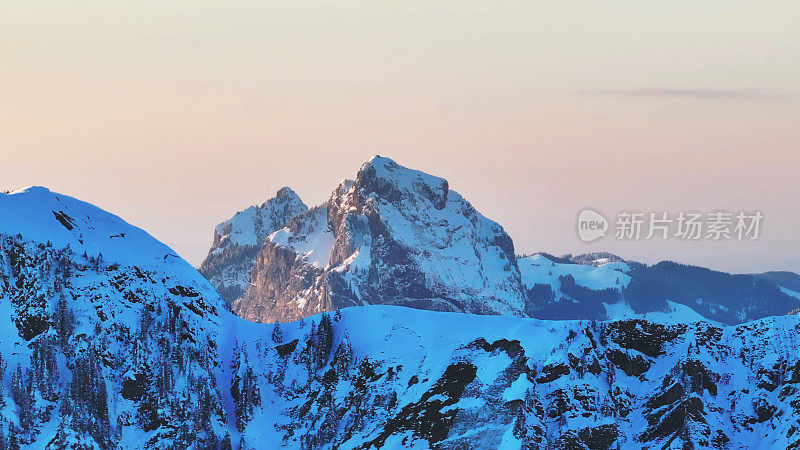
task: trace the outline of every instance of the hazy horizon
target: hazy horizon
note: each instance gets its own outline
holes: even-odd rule
[[[122,6],[95,1],[69,5],[34,2],[9,2],[0,21],[0,189],[40,184],[109,210],[168,244],[193,264],[200,264],[211,245],[213,226],[250,205],[262,203],[283,185],[291,186],[310,207],[324,202],[340,180],[352,177],[372,154],[386,155],[403,165],[443,177],[484,215],[502,224],[513,238],[517,253],[545,251],[555,254],[607,251],[648,263],[670,260],[733,272],[800,271],[800,2],[741,3],[693,2],[661,4],[568,2],[555,4],[469,1],[395,4],[351,1],[302,3],[155,2],[150,0]],[[608,238],[587,245],[577,238],[574,225],[579,210],[589,206],[612,216],[621,210],[660,211],[761,211],[764,216],[760,239],[753,241],[618,241]]]

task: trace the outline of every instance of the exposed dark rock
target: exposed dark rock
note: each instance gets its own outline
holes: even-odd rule
[[[74,219],[62,211],[53,211],[53,214],[55,217],[66,229],[71,231],[75,227],[75,223]]]
[[[580,440],[590,449],[608,449],[615,443],[619,435],[617,424],[605,424],[603,425],[581,429],[578,433]]]
[[[683,397],[686,392],[681,384],[673,382],[667,389],[653,396],[647,401],[646,406],[651,409],[655,410],[667,405],[673,404]],[[663,382],[668,383],[672,379],[668,377]]]
[[[415,436],[425,439],[433,444],[442,440],[446,437],[458,410],[453,408],[443,413],[442,408],[455,404],[468,384],[474,380],[477,370],[474,365],[466,363],[456,363],[448,367],[440,379],[423,395],[419,401],[404,406],[396,416],[388,420],[378,437],[362,446],[362,448],[377,447],[382,447],[388,437],[403,430],[411,430]],[[435,397],[443,396],[444,400]]]
[[[296,339],[286,344],[279,345],[275,347],[277,352],[280,357],[286,357],[294,352],[296,348],[299,341],[300,340]]]
[[[562,376],[570,374],[570,368],[565,364],[561,363],[559,364],[551,364],[544,366],[541,370],[541,375],[536,381],[539,383],[548,383],[554,381]]]
[[[123,381],[121,393],[123,398],[133,401],[139,401],[146,392],[147,386],[147,379],[145,375],[136,373],[133,379],[127,379]]]
[[[649,322],[639,319],[633,319],[610,322],[602,325],[607,328],[606,332],[609,340],[616,343],[624,348],[636,350],[650,357],[655,357],[661,354],[664,344],[676,338],[686,330],[685,326],[679,325],[673,325],[667,326],[662,324]]]
[[[625,372],[629,376],[638,376],[643,374],[648,371],[651,365],[650,361],[640,355],[629,355],[628,353],[615,349],[613,349],[605,353],[610,362]]]
[[[645,432],[641,434],[640,438],[643,442],[647,442],[657,438],[663,438],[674,435],[685,428],[688,422],[706,422],[703,401],[698,397],[688,397],[678,402],[664,412],[658,411],[647,416],[649,426]]]
[[[688,377],[689,385],[689,391],[702,394],[705,389],[712,395],[717,395],[717,388],[716,383],[721,376],[707,369],[702,362],[696,359],[689,359],[682,363],[681,368],[684,374]]]

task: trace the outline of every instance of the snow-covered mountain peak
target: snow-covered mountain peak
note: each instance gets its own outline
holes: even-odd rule
[[[389,202],[425,200],[438,209],[442,209],[447,201],[447,197],[449,188],[448,183],[445,179],[401,166],[388,157],[375,156],[364,164],[359,172],[355,183],[362,195],[377,197]]]
[[[514,255],[513,243],[501,226],[478,213],[465,199],[450,189],[445,179],[401,166],[389,158],[375,156],[362,166],[354,181],[345,180],[334,190],[324,210],[297,216],[282,230],[273,235],[263,247],[256,263],[248,293],[233,309],[253,321],[289,320],[316,313],[352,305],[375,304],[394,304],[426,309],[507,315],[525,315],[526,296]]]
[[[14,191],[0,196],[0,233],[10,236],[21,234],[26,240],[41,243],[50,243],[57,248],[69,247],[75,252],[86,252],[87,256],[102,256],[105,261],[150,268],[161,268],[166,264],[187,264],[171,249],[142,230],[126,222],[119,217],[90,204],[66,195],[50,191],[47,187],[34,186]]]
[[[243,245],[260,246],[273,231],[281,227],[292,217],[307,210],[307,207],[300,198],[291,188],[284,186],[273,197],[268,199],[261,206],[254,205],[236,213],[229,219],[219,224],[215,228],[214,243],[210,252],[220,253],[227,247],[233,245]]]
[[[275,198],[291,197],[295,197],[298,201],[300,199],[298,195],[294,190],[287,186],[282,186],[276,193]]]
[[[200,388],[222,374],[211,371],[221,366],[219,352],[220,332],[233,317],[225,310],[219,294],[192,266],[146,232],[93,205],[39,186],[0,195],[0,398],[0,448],[117,448],[120,441],[130,448],[184,448],[169,433],[188,421],[173,410],[178,397],[193,405],[211,399],[220,404],[225,400],[216,388]],[[221,412],[207,416],[222,431],[226,420]],[[5,380],[16,380],[10,394]],[[202,431],[203,436],[211,436],[214,431]]]

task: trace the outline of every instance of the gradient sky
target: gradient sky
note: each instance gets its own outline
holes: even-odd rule
[[[230,1],[45,2],[4,0],[0,17],[0,189],[40,184],[94,203],[149,231],[197,265],[211,244],[213,226],[248,205],[262,202],[284,184],[293,187],[309,205],[322,203],[341,179],[351,177],[372,154],[388,155],[400,163],[444,177],[481,212],[505,226],[520,253],[542,250],[557,253],[607,250],[649,263],[667,259],[741,272],[800,269],[800,2],[543,2],[521,1],[386,2]],[[574,221],[579,210],[588,205],[613,216],[620,210],[761,210],[765,216],[761,239],[752,242],[602,241],[588,245],[577,240]]]

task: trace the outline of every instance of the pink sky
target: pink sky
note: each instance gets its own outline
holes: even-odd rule
[[[670,259],[732,271],[800,270],[800,2],[547,2],[270,2],[84,2],[69,4],[11,1],[0,20],[0,188],[40,185],[92,202],[151,232],[196,265],[209,249],[214,225],[251,204],[262,202],[282,185],[292,186],[309,205],[322,203],[340,180],[352,176],[373,153],[388,156],[405,165],[442,176],[484,214],[506,226],[519,251],[579,252],[607,250],[647,262]],[[590,245],[578,241],[573,225],[578,211],[588,205],[613,216],[618,210],[761,210],[765,216],[761,239],[751,242],[617,242],[609,239]]]

